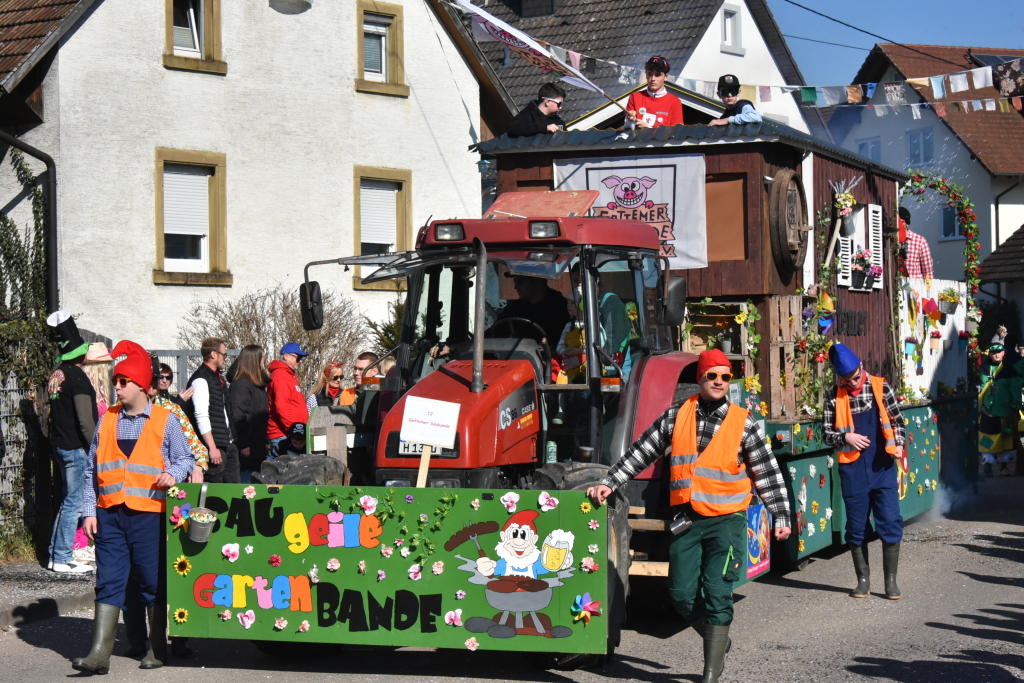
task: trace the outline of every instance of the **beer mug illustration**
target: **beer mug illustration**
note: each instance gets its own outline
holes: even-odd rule
[[[573,564],[573,556],[571,551],[574,543],[574,537],[572,533],[557,528],[546,537],[543,544],[541,557],[543,566],[549,571],[554,572],[565,569]]]

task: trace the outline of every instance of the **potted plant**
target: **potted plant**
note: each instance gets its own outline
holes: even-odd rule
[[[975,306],[973,307],[969,307],[966,316],[966,323],[965,327],[967,332],[972,335],[976,333],[982,317],[983,313],[981,309]]]
[[[874,269],[871,263],[872,253],[869,249],[858,249],[853,257],[851,265],[851,272],[852,288],[857,290],[868,289],[873,286],[875,276],[873,273]]]
[[[940,292],[938,298],[938,308],[941,313],[948,314],[954,314],[958,307],[960,301],[960,297],[957,291],[951,287],[947,287]]]
[[[967,350],[970,339],[970,334],[965,330],[961,330],[958,335],[958,346],[960,351]]]
[[[919,340],[914,336],[908,336],[905,340],[905,351],[906,355],[912,355],[915,353],[917,345],[919,344]]]
[[[731,319],[727,316],[721,316],[716,321],[716,327],[721,331],[718,337],[718,346],[724,353],[728,354],[732,353],[733,337],[732,339],[733,329]]]
[[[930,334],[930,349],[933,351],[938,349],[943,336],[939,330],[933,330]]]
[[[863,176],[859,176],[847,185],[848,180],[842,180],[838,184],[828,181],[835,195],[834,205],[842,222],[840,232],[841,236],[846,237],[852,236],[857,228],[854,217],[854,209],[857,204],[851,191],[863,180]]]

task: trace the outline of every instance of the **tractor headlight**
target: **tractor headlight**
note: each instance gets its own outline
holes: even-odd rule
[[[548,239],[558,237],[560,233],[559,226],[557,221],[536,221],[530,223],[530,238],[535,239]]]
[[[460,241],[465,239],[465,232],[462,224],[458,223],[445,223],[435,225],[435,239],[438,241]]]

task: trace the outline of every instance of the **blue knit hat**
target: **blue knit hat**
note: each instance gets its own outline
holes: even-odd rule
[[[845,345],[837,342],[830,347],[829,352],[829,359],[836,373],[841,376],[847,375],[853,372],[857,369],[861,362],[857,355]]]

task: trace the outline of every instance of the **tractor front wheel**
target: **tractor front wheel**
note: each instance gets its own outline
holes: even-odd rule
[[[345,465],[337,459],[327,456],[303,454],[299,455],[285,455],[263,462],[260,472],[252,474],[252,481],[257,484],[272,485],[344,485]]]

